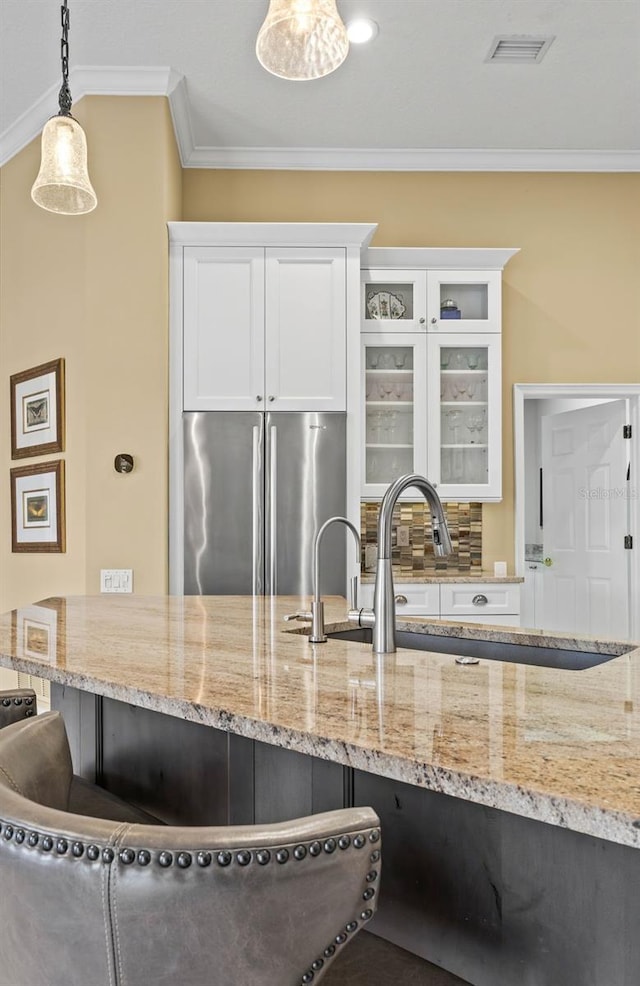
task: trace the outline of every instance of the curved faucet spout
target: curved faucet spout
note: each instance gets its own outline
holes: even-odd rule
[[[311,606],[312,625],[309,640],[313,643],[326,642],[327,638],[324,629],[324,605],[321,599],[320,580],[320,547],[323,536],[328,527],[335,523],[342,523],[350,530],[354,537],[356,545],[356,562],[360,564],[360,536],[355,526],[346,517],[335,516],[328,519],[318,530],[314,540],[313,551],[313,569],[314,597]],[[356,606],[357,576],[351,581],[350,602],[350,610]]]
[[[434,549],[434,553],[438,556],[443,556],[451,553],[452,547],[442,504],[434,486],[424,477],[417,474],[410,474],[399,478],[391,484],[384,495],[379,512],[378,525],[378,559],[391,559],[392,547],[392,517],[394,508],[399,497],[407,488],[414,487],[422,493],[429,506],[431,514]]]
[[[377,653],[392,653],[396,651],[395,634],[395,599],[392,566],[392,514],[399,496],[409,487],[414,487],[422,493],[430,508],[432,524],[432,534],[435,554],[441,556],[451,553],[452,547],[442,504],[434,486],[424,477],[417,474],[409,474],[398,479],[388,488],[381,503],[378,520],[378,552],[373,613],[361,614],[360,618],[373,622],[373,650]]]

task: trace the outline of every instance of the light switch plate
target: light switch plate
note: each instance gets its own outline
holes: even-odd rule
[[[102,569],[100,573],[100,589],[102,593],[132,593],[133,571],[130,569]]]

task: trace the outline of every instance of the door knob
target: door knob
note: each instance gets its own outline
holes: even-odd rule
[[[547,568],[548,567],[552,566],[553,562],[552,558],[546,556],[544,560],[544,564]]]

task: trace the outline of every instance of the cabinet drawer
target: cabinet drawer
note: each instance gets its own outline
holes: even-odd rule
[[[396,611],[397,616],[408,615],[429,616],[438,617],[440,610],[439,599],[440,601],[439,584],[419,584],[411,583],[407,584],[397,583],[395,587]],[[360,587],[360,599],[359,604],[364,607],[373,607],[374,585],[367,584]]]
[[[440,610],[443,618],[454,616],[462,618],[467,616],[480,617],[519,614],[520,608],[520,587],[518,583],[459,583],[459,584],[441,584],[441,603]]]

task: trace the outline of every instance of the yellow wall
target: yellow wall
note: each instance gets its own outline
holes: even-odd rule
[[[506,268],[504,290],[504,503],[484,507],[484,562],[513,557],[512,383],[517,382],[640,381],[640,293],[636,285],[640,263],[640,175],[323,173],[180,170],[166,99],[87,97],[74,108],[88,135],[91,174],[99,199],[98,210],[86,217],[51,216],[33,205],[28,194],[38,166],[38,141],[26,148],[0,171],[0,386],[5,410],[0,419],[0,462],[5,492],[0,498],[0,609],[21,605],[53,593],[98,592],[100,567],[133,567],[135,592],[165,592],[167,570],[167,220],[220,221],[378,221],[374,245],[519,246],[523,250]],[[11,554],[9,487],[10,452],[8,410],[9,374],[64,355],[67,369],[67,553],[62,555]],[[114,473],[113,458],[120,450],[133,453],[137,469],[128,477]]]
[[[513,562],[513,476],[512,387],[514,383],[569,382],[640,382],[640,175],[541,174],[292,172],[221,172],[186,169],[184,175],[183,219],[194,221],[373,221],[379,224],[372,246],[493,246],[522,248],[505,269],[503,296],[503,503],[483,507],[483,564],[489,568],[497,558]]]
[[[135,592],[164,592],[167,584],[167,343],[168,333],[167,220],[180,218],[182,177],[166,100],[154,98],[90,98],[83,99],[73,110],[87,132],[91,178],[100,201],[97,210],[87,216],[67,217],[48,214],[31,203],[30,188],[39,166],[39,141],[34,141],[0,171],[0,389],[4,393],[0,433],[0,464],[4,493],[0,499],[0,609],[8,609],[56,593],[98,593],[100,567],[133,568]],[[11,466],[45,461],[38,457],[10,462],[9,375],[59,356],[66,359],[66,488],[67,550],[64,554],[11,554],[9,476]],[[134,454],[136,469],[129,477],[114,472],[113,457],[121,450]]]

